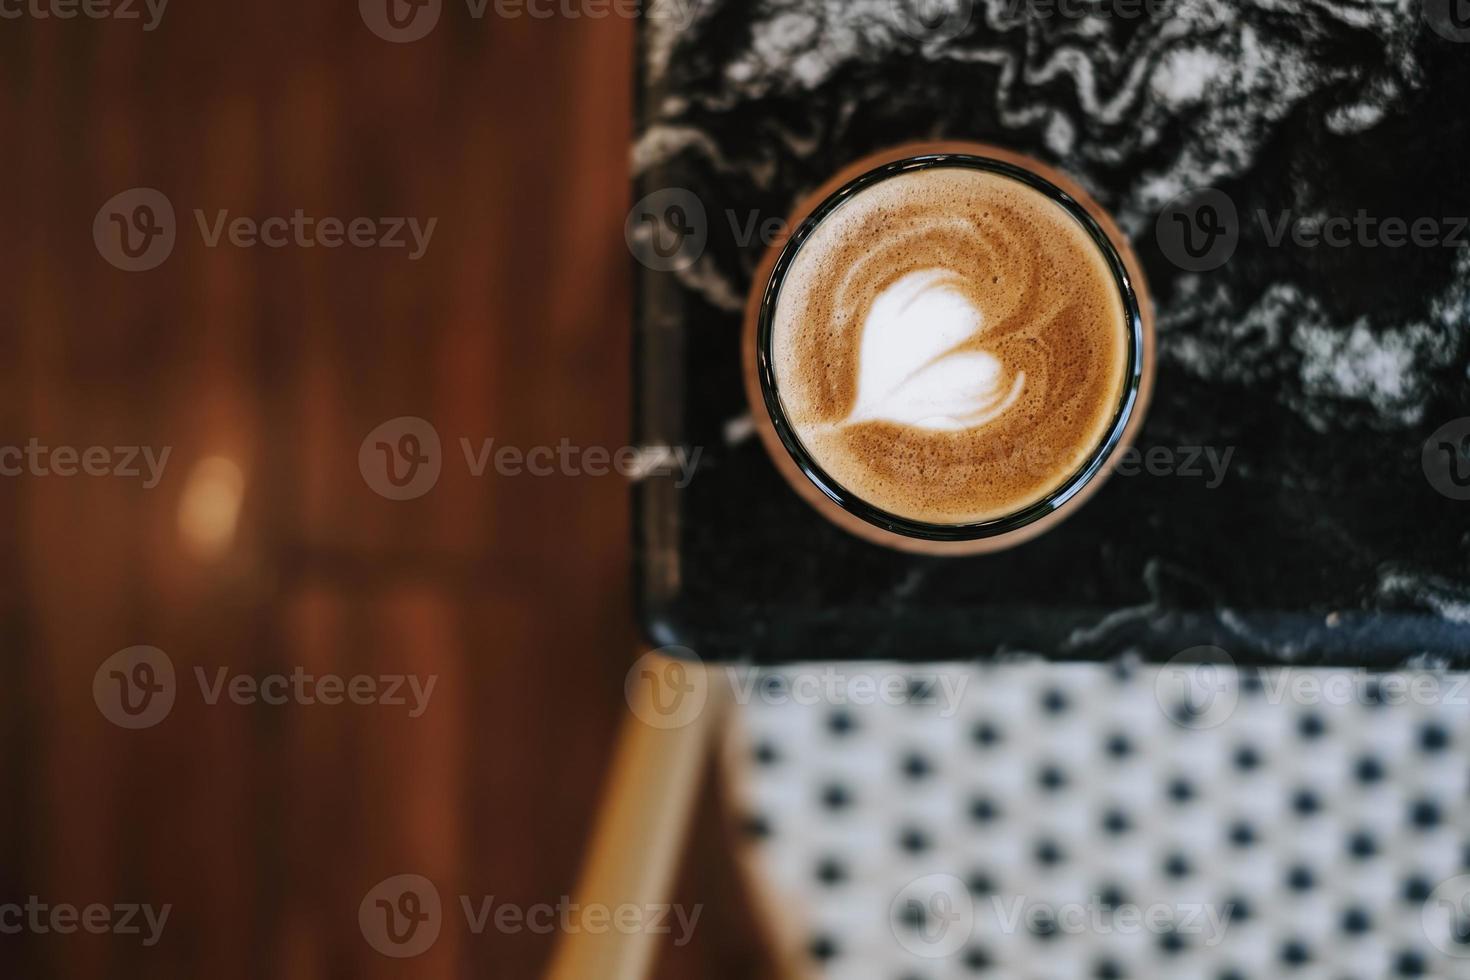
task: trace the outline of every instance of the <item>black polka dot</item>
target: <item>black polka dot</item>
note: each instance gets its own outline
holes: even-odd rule
[[[982,722],[975,725],[971,733],[972,739],[977,745],[987,748],[994,746],[1003,741],[1003,736],[999,728],[989,722]]]
[[[1402,976],[1424,976],[1427,971],[1427,965],[1424,957],[1421,953],[1411,950],[1405,950],[1398,953],[1395,958],[1395,971]]]
[[[1298,721],[1297,727],[1298,733],[1303,740],[1314,740],[1326,733],[1326,724],[1321,715],[1314,713],[1309,713],[1303,715]]]
[[[1029,916],[1026,924],[1029,932],[1039,940],[1050,940],[1057,937],[1059,930],[1055,917],[1051,912],[1044,910],[1039,910],[1034,914]]]
[[[1295,792],[1292,803],[1293,808],[1298,815],[1305,817],[1314,815],[1320,811],[1322,807],[1321,800],[1314,791],[1307,789],[1300,789]]]
[[[1106,908],[1114,909],[1127,904],[1127,896],[1117,884],[1106,884],[1097,892],[1097,900],[1099,905]]]
[[[809,944],[808,951],[811,957],[820,962],[827,962],[836,958],[839,954],[839,950],[835,941],[830,936],[820,935],[813,938]]]
[[[1042,695],[1040,703],[1044,711],[1052,715],[1062,714],[1070,708],[1070,701],[1065,692],[1058,688],[1048,688]]]
[[[1430,799],[1421,799],[1414,802],[1410,808],[1409,820],[1414,827],[1420,830],[1429,830],[1438,826],[1442,821],[1442,813],[1438,804]]]
[[[1062,863],[1065,859],[1065,854],[1059,844],[1049,839],[1043,839],[1037,843],[1034,849],[1034,856],[1037,863],[1046,867],[1051,867]]]
[[[772,828],[767,818],[759,814],[750,814],[742,821],[742,831],[748,837],[754,839],[764,839],[772,836]]]
[[[1298,892],[1307,892],[1316,886],[1316,879],[1310,868],[1303,865],[1298,865],[1291,868],[1288,872],[1286,882],[1289,888]]]
[[[846,881],[848,877],[846,869],[841,862],[833,858],[826,858],[819,862],[815,870],[815,877],[822,884],[829,887],[838,885]]]
[[[1245,821],[1237,821],[1231,826],[1229,837],[1232,844],[1239,848],[1247,848],[1255,844],[1257,840],[1257,835],[1253,826]]]
[[[1168,955],[1176,955],[1184,951],[1187,947],[1187,943],[1182,935],[1171,930],[1161,934],[1158,941],[1161,951]]]
[[[1183,804],[1191,801],[1198,795],[1192,783],[1181,777],[1176,777],[1170,781],[1168,789],[1169,798],[1177,804]]]
[[[1102,826],[1109,834],[1118,835],[1126,833],[1131,829],[1131,822],[1128,816],[1124,811],[1117,809],[1111,809],[1104,815]]]
[[[762,674],[758,681],[758,685],[764,696],[769,701],[776,702],[784,699],[788,693],[788,684],[786,678],[778,673],[771,672]]]
[[[991,956],[984,948],[972,947],[966,951],[963,962],[968,971],[978,973],[989,969],[994,964]]]
[[[935,700],[936,682],[934,678],[915,678],[908,679],[908,704],[916,706],[925,706],[932,705]]]
[[[780,754],[774,745],[769,742],[763,741],[756,745],[753,755],[759,765],[766,766],[772,765],[780,760]]]
[[[994,879],[988,874],[982,871],[974,871],[966,878],[966,885],[967,889],[973,897],[984,897],[994,894],[997,890],[997,885]]]
[[[905,902],[902,907],[895,910],[895,917],[898,924],[916,932],[922,930],[928,918],[928,911],[922,903],[914,901]]]
[[[987,797],[978,797],[971,800],[969,811],[969,815],[974,822],[984,824],[993,822],[999,818],[1001,812],[999,806],[991,799]]]
[[[900,847],[905,851],[912,854],[922,853],[930,848],[930,840],[919,828],[909,827],[903,829],[899,838]]]
[[[1405,881],[1401,894],[1404,902],[1410,904],[1421,904],[1427,900],[1432,893],[1434,886],[1424,876],[1412,876]]]
[[[923,779],[933,773],[933,764],[924,756],[916,752],[911,752],[905,756],[902,762],[902,771],[905,777],[915,781]]]
[[[1371,679],[1363,686],[1363,705],[1372,708],[1379,708],[1385,705],[1380,682],[1375,679]]]
[[[856,729],[857,725],[856,721],[850,712],[840,709],[835,711],[828,717],[827,726],[829,731],[834,735],[840,737],[846,736]]]
[[[1176,852],[1166,857],[1164,864],[1164,871],[1169,877],[1179,879],[1187,877],[1192,873],[1192,867],[1186,855]]]
[[[1359,907],[1353,907],[1344,912],[1341,921],[1342,931],[1350,935],[1360,935],[1370,931],[1373,922],[1367,911]]]
[[[1228,969],[1218,975],[1217,980],[1246,980],[1245,975],[1239,971],[1234,969]]]
[[[1125,980],[1126,975],[1123,969],[1115,960],[1101,960],[1095,966],[1093,972],[1093,980]]]
[[[1305,965],[1311,961],[1312,955],[1309,947],[1302,940],[1290,940],[1282,945],[1280,952],[1280,958],[1283,964],[1290,968],[1298,968]]]
[[[1068,784],[1068,779],[1065,773],[1060,767],[1053,765],[1047,765],[1042,768],[1038,775],[1038,784],[1045,790],[1049,792],[1058,792]]]
[[[1241,673],[1239,681],[1239,687],[1242,693],[1251,696],[1262,694],[1265,689],[1264,680],[1259,670],[1248,670]]]
[[[834,783],[826,786],[822,792],[822,803],[825,808],[832,811],[844,810],[852,804],[852,796],[844,785]]]
[[[1380,782],[1384,779],[1385,771],[1381,762],[1374,756],[1368,755],[1360,758],[1355,765],[1355,775],[1358,781],[1366,785]]]
[[[1426,753],[1435,753],[1443,751],[1448,747],[1450,740],[1449,732],[1444,726],[1436,722],[1429,722],[1422,727],[1419,734],[1419,748]]]
[[[1252,908],[1248,900],[1243,895],[1234,895],[1226,900],[1224,907],[1230,911],[1230,923],[1242,923],[1251,919],[1253,914]]]
[[[1262,758],[1258,749],[1250,745],[1242,745],[1237,748],[1234,754],[1234,765],[1242,771],[1254,771],[1262,765]]]
[[[1347,848],[1351,856],[1358,860],[1366,860],[1375,856],[1378,852],[1378,846],[1374,837],[1366,831],[1357,831],[1349,837]]]
[[[1119,760],[1124,759],[1133,754],[1133,744],[1124,733],[1119,732],[1110,736],[1106,743],[1106,752],[1112,757]]]
[[[1199,723],[1208,710],[1208,705],[1196,705],[1193,701],[1184,700],[1173,705],[1168,714],[1173,722],[1182,727],[1193,727]]]

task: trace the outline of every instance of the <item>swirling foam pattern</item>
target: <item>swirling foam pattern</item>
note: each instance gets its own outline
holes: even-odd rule
[[[1103,439],[1121,398],[1127,354],[1127,321],[1121,297],[1104,258],[1076,220],[1044,195],[1008,177],[959,166],[906,172],[872,186],[822,221],[798,252],[783,284],[774,316],[772,350],[782,407],[803,445],[834,480],[875,506],[910,519],[943,524],[971,523],[1007,516],[1049,495],[1073,474]]]

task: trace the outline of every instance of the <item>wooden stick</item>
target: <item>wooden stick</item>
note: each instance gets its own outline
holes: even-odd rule
[[[713,752],[712,739],[725,715],[727,687],[716,682],[717,673],[697,664],[649,652],[633,666],[627,690],[631,711],[622,727],[607,787],[574,899],[584,915],[589,906],[601,906],[604,926],[620,904],[642,907],[669,902],[701,778]],[[546,980],[644,980],[653,964],[653,936],[644,930],[627,935],[610,926],[594,934],[575,919],[577,927],[561,938]]]

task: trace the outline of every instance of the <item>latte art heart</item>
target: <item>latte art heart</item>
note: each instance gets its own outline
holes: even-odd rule
[[[982,425],[998,416],[1018,401],[1025,379],[1024,371],[1008,373],[997,358],[985,350],[958,350],[959,346],[982,335],[985,317],[951,281],[953,274],[945,270],[934,269],[911,273],[889,286],[875,300],[864,321],[860,351],[860,367],[855,407],[846,422],[887,421],[933,430],[952,430]]]
[[[1120,402],[1127,360],[1128,328],[1123,299],[1105,257],[1078,220],[1043,193],[1005,175],[959,166],[938,166],[890,176],[854,195],[820,222],[793,257],[777,298],[770,337],[777,392],[787,420],[805,449],[830,478],[875,507],[909,519],[941,524],[979,523],[1015,513],[1050,495],[1078,471],[1104,438]]]

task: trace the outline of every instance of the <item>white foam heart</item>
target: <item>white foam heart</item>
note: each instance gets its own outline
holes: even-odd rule
[[[997,358],[987,352],[955,349],[983,331],[983,315],[952,282],[952,274],[938,268],[909,273],[884,290],[874,302],[863,324],[856,406],[846,422],[889,421],[932,430],[952,430],[979,426],[1001,414],[1017,400],[1025,383],[1022,371],[1006,386],[1004,368]]]

